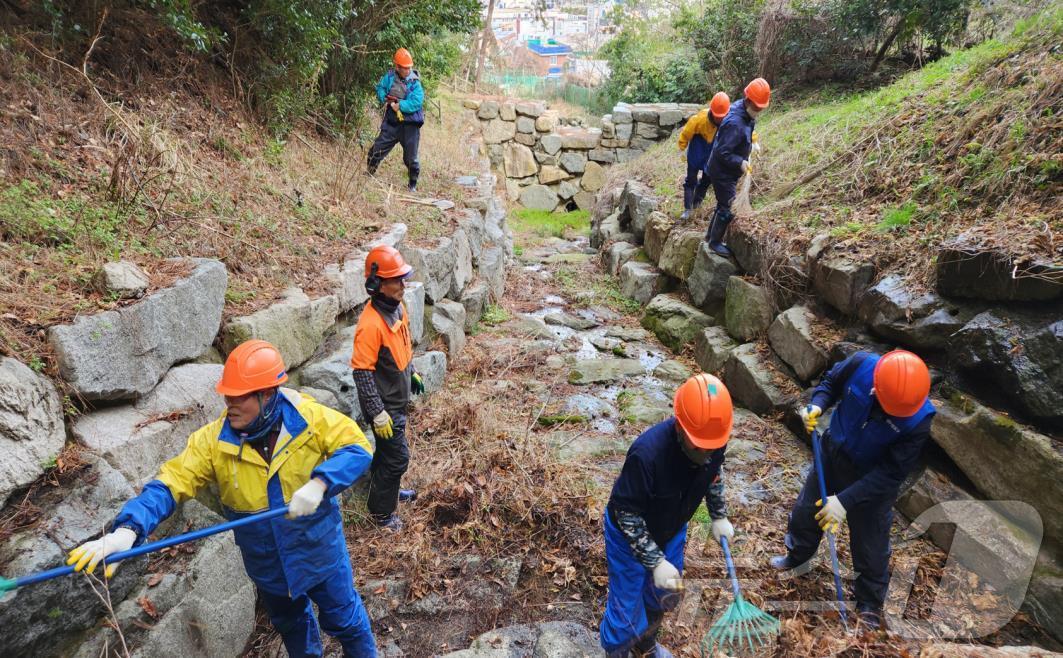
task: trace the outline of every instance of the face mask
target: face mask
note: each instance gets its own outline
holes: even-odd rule
[[[762,110],[757,109],[750,104],[746,106],[746,111],[751,117],[756,118],[760,114]]]

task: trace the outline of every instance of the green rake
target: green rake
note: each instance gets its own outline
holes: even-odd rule
[[[703,658],[711,657],[716,650],[736,651],[748,648],[751,652],[762,646],[766,646],[771,638],[779,634],[781,626],[779,620],[764,612],[744,599],[739,586],[727,538],[721,536],[720,541],[723,549],[734,596],[734,600],[723,614],[713,625],[703,638],[701,644],[701,653]]]

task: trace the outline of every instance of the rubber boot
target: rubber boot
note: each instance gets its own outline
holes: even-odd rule
[[[693,191],[687,187],[685,185],[683,189],[684,195],[684,210],[680,216],[680,221],[685,221],[689,219],[693,205]]]
[[[733,219],[733,215],[730,212],[717,208],[714,214],[706,235],[706,240],[710,249],[718,255],[729,258],[733,255],[731,251],[722,241],[723,237],[726,232],[729,225]]]
[[[793,575],[803,575],[811,571],[813,559],[811,559],[802,564],[796,563],[788,554],[771,557],[768,565],[773,569],[779,571],[793,571]]]
[[[398,500],[400,503],[409,502],[414,502],[417,498],[417,494],[416,490],[408,489],[400,489],[398,495]]]

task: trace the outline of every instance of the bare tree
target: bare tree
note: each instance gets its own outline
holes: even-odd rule
[[[474,84],[474,90],[479,91],[484,64],[484,60],[489,40],[493,38],[493,30],[492,25],[495,0],[489,0],[487,15],[485,21],[480,42],[475,71]]]

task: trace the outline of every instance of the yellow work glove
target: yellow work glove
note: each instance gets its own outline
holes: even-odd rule
[[[836,534],[840,524],[844,522],[846,518],[846,511],[837,496],[828,496],[826,506],[823,506],[822,498],[816,502],[816,507],[823,507],[815,516],[822,530]]]
[[[747,159],[742,162],[741,168],[744,173],[751,174],[752,170],[751,164]]]
[[[800,409],[799,414],[807,432],[810,433],[815,430],[819,419],[822,413],[822,410],[819,406],[810,404]]]
[[[376,437],[383,439],[391,439],[394,434],[393,420],[385,409],[379,413],[373,420],[373,430]]]
[[[128,550],[132,548],[138,536],[132,529],[121,527],[96,540],[89,541],[74,549],[69,553],[67,565],[74,565],[75,571],[81,571],[87,566],[86,572],[92,574],[99,562],[109,555]],[[117,568],[118,564],[107,564],[104,574],[105,578],[111,578]]]

